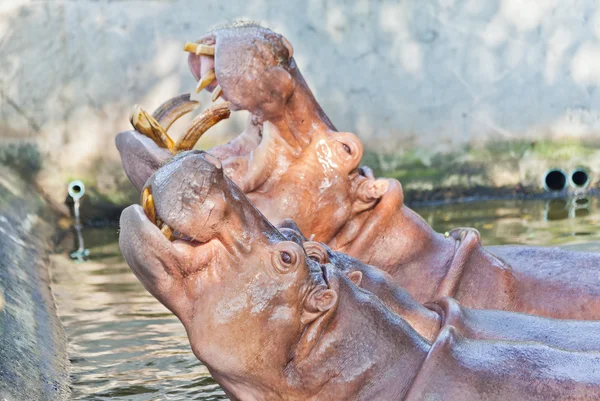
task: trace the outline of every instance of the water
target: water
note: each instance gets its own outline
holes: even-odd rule
[[[521,244],[526,245],[562,246],[567,249],[594,252],[600,252],[600,211],[598,198],[573,197],[566,199],[498,201],[477,202],[420,208],[415,210],[437,231],[444,232],[457,227],[473,227],[479,230],[484,245]]]
[[[227,399],[204,367],[191,352],[185,331],[177,319],[148,293],[134,276],[120,254],[117,242],[118,238],[117,227],[99,229],[86,229],[83,233],[86,245],[90,250],[90,262],[76,263],[69,258],[66,252],[52,256],[53,289],[59,310],[59,315],[69,338],[69,352],[72,365],[73,399],[78,400],[212,400]],[[77,247],[70,236],[62,244],[63,251],[69,251]]]
[[[146,292],[119,255],[117,227],[84,230],[85,245],[90,249],[91,260],[86,263],[75,263],[65,255],[77,247],[73,237],[68,237],[60,244],[60,253],[52,256],[53,289],[59,308],[59,313],[70,340],[69,350],[72,362],[73,398],[79,400],[218,400],[227,398],[192,353],[183,327],[174,316]],[[456,227],[476,227],[481,233],[485,245],[514,243],[532,245],[559,245],[575,250],[600,251],[600,211],[597,199],[577,199],[542,201],[493,201],[420,208],[416,210],[438,231],[443,232]]]

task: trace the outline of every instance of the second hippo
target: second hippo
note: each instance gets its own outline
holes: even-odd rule
[[[600,398],[600,354],[596,352],[572,352],[535,341],[508,341],[469,339],[446,321],[430,339],[422,335],[373,293],[357,286],[352,280],[362,282],[359,277],[329,263],[321,264],[306,252],[302,243],[274,228],[249,201],[241,190],[224,175],[219,160],[205,153],[192,152],[177,157],[158,171],[148,182],[144,207],[130,206],[121,215],[120,247],[128,263],[145,288],[176,315],[186,328],[192,349],[232,400],[526,400],[584,400]],[[174,231],[165,235],[165,225]]]

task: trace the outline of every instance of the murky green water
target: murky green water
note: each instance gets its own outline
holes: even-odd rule
[[[77,247],[70,236],[61,243],[62,253],[53,256],[53,287],[59,308],[59,313],[70,339],[74,400],[101,400],[112,399],[137,401],[156,400],[217,400],[226,398],[206,370],[192,354],[183,327],[166,309],[147,293],[131,272],[120,255],[117,242],[117,228],[84,229],[84,237],[92,259],[85,263],[74,263],[65,254]],[[577,250],[600,251],[600,211],[597,199],[569,199],[546,201],[493,201],[422,208],[416,209],[436,230],[443,232],[456,227],[467,226],[479,229],[485,245],[514,243],[534,245],[561,245]]]
[[[480,231],[484,245],[518,244],[529,245],[555,245],[574,250],[600,252],[600,219],[599,198],[576,197],[567,199],[476,202],[422,208],[416,209],[436,231],[443,232],[459,227],[474,227]]]

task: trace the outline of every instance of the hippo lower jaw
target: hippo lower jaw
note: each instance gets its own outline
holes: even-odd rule
[[[141,207],[137,205],[131,205],[123,211],[120,220],[120,229],[119,244],[124,257],[133,272],[147,290],[169,309],[174,312],[178,309],[172,298],[168,298],[163,295],[173,290],[175,283],[174,278],[178,276],[181,263],[181,255],[171,242],[165,238],[158,227],[149,220]]]
[[[159,217],[155,223],[148,216],[147,206],[143,207],[133,205],[125,209],[121,217],[121,231],[125,231],[121,245],[124,249],[123,254],[127,253],[126,259],[140,280],[140,274],[148,274],[150,269],[163,269],[168,275],[185,277],[198,272],[206,268],[208,263],[200,263],[192,265],[183,262],[193,255],[197,260],[197,255],[207,254],[212,256],[213,252],[205,249],[212,241],[202,243],[178,231],[173,230],[168,224],[162,223]],[[141,263],[129,263],[133,257],[132,253],[141,248],[152,251],[161,262],[160,265],[147,267],[146,259]],[[152,272],[151,277],[157,274]]]

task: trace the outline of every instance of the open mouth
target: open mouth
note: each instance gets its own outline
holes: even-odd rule
[[[226,101],[214,104],[206,109],[192,121],[178,140],[173,140],[167,132],[173,122],[182,116],[192,111],[198,106],[198,102],[190,99],[190,94],[184,94],[168,100],[159,107],[154,113],[150,114],[137,105],[132,110],[130,121],[135,130],[153,140],[156,145],[167,150],[173,155],[180,152],[193,149],[204,133],[219,122],[230,117],[231,113],[235,109],[230,102]],[[263,143],[263,123],[258,122],[251,114],[251,118],[245,131],[233,140],[225,144],[215,146],[208,151],[221,160],[228,173],[237,185],[243,187],[243,177],[250,163],[251,153]],[[188,42],[183,49],[191,53],[189,59],[190,69],[198,84],[196,88],[196,93],[206,89],[213,92],[212,102],[222,97],[223,92],[217,81],[214,66],[215,47],[210,45]]]
[[[167,224],[158,213],[157,210],[152,193],[152,188],[150,184],[143,189],[141,205],[144,212],[149,221],[157,227],[167,240],[178,245],[184,244],[193,247],[197,247],[203,244],[203,242],[191,237]]]
[[[188,42],[184,47],[185,51],[190,53],[189,60],[189,67],[193,75],[197,82],[196,93],[200,93],[203,89],[207,89],[213,93],[212,100],[213,102],[222,96],[222,90],[217,81],[214,64],[215,47],[210,45]],[[204,60],[205,65],[200,61]]]
[[[147,218],[151,222],[159,228],[164,236],[170,241],[174,241],[174,230],[168,225],[162,221],[156,210],[156,207],[154,202],[154,198],[151,192],[151,186],[147,186],[144,190],[142,194],[142,199],[141,204]]]
[[[228,102],[217,104],[205,110],[199,115],[189,124],[184,133],[176,142],[167,133],[168,129],[177,119],[193,110],[197,107],[198,102],[190,100],[190,94],[184,94],[171,99],[164,103],[151,115],[137,105],[134,107],[130,116],[130,121],[132,125],[137,131],[153,140],[158,146],[167,149],[170,153],[174,155],[180,152],[192,149],[205,132],[222,120],[229,118],[231,113],[230,106]]]

